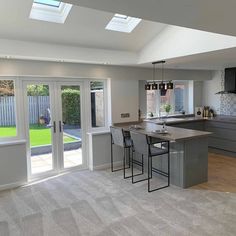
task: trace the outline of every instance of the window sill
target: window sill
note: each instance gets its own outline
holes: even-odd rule
[[[0,141],[0,147],[5,146],[12,146],[17,145],[26,144],[26,140],[16,140],[12,141]]]
[[[91,131],[86,133],[89,135],[95,136],[98,135],[110,134],[110,130],[104,130],[102,131]]]

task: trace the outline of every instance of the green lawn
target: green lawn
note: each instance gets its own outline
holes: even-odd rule
[[[43,145],[51,144],[51,129],[47,128],[44,127],[46,126],[38,125],[30,125],[30,143],[31,147]],[[0,137],[15,136],[16,134],[16,128],[14,127],[0,127]],[[72,138],[65,135],[63,137],[64,143],[67,143],[75,141],[76,140]]]
[[[16,127],[0,127],[0,137],[12,137],[16,136]]]

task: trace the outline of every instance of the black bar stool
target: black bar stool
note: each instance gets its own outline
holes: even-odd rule
[[[130,161],[131,163],[130,154],[130,150],[132,146],[132,143],[130,137],[130,133],[127,131],[125,131],[121,128],[111,126],[110,128],[111,132],[111,171],[114,172],[122,170],[124,171],[124,179],[132,177],[130,176],[126,177],[126,169],[130,168]],[[114,170],[113,157],[113,145],[115,145],[119,146],[123,148],[123,168],[115,169]],[[128,162],[129,164],[127,168],[126,166],[126,159],[127,149],[128,151],[128,158],[129,158]]]
[[[170,183],[170,148],[169,141],[159,139],[159,142],[155,137],[155,146],[152,142],[151,137],[147,136],[147,135],[132,131],[130,133],[133,144],[133,148],[131,161],[132,175],[132,183],[135,183],[143,181],[148,180],[148,192],[152,192],[161,189],[168,187],[169,187]],[[133,168],[134,160],[133,153],[136,152],[145,156],[148,158],[148,176],[147,178],[136,181],[134,181]],[[151,189],[150,182],[150,180],[152,177],[153,172],[166,177],[168,178],[168,184],[164,186],[155,189]],[[152,161],[153,157],[157,157],[166,154],[167,154],[167,159],[168,163],[167,172],[164,171],[153,167],[152,165]]]

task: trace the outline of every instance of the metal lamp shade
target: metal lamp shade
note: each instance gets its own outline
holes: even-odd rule
[[[165,85],[162,81],[159,85],[159,89],[161,90],[165,90]]]
[[[155,83],[153,83],[152,86],[152,90],[157,90],[158,89],[158,85]]]
[[[146,84],[145,85],[145,90],[150,90],[151,89],[151,85],[148,83]]]
[[[174,85],[171,81],[167,83],[167,89],[171,89],[171,91],[174,87]]]

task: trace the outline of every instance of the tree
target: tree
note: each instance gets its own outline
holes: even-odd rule
[[[14,96],[14,81],[12,80],[0,80],[0,96]]]
[[[49,96],[49,86],[47,85],[28,85],[27,88],[27,95],[30,96]]]

